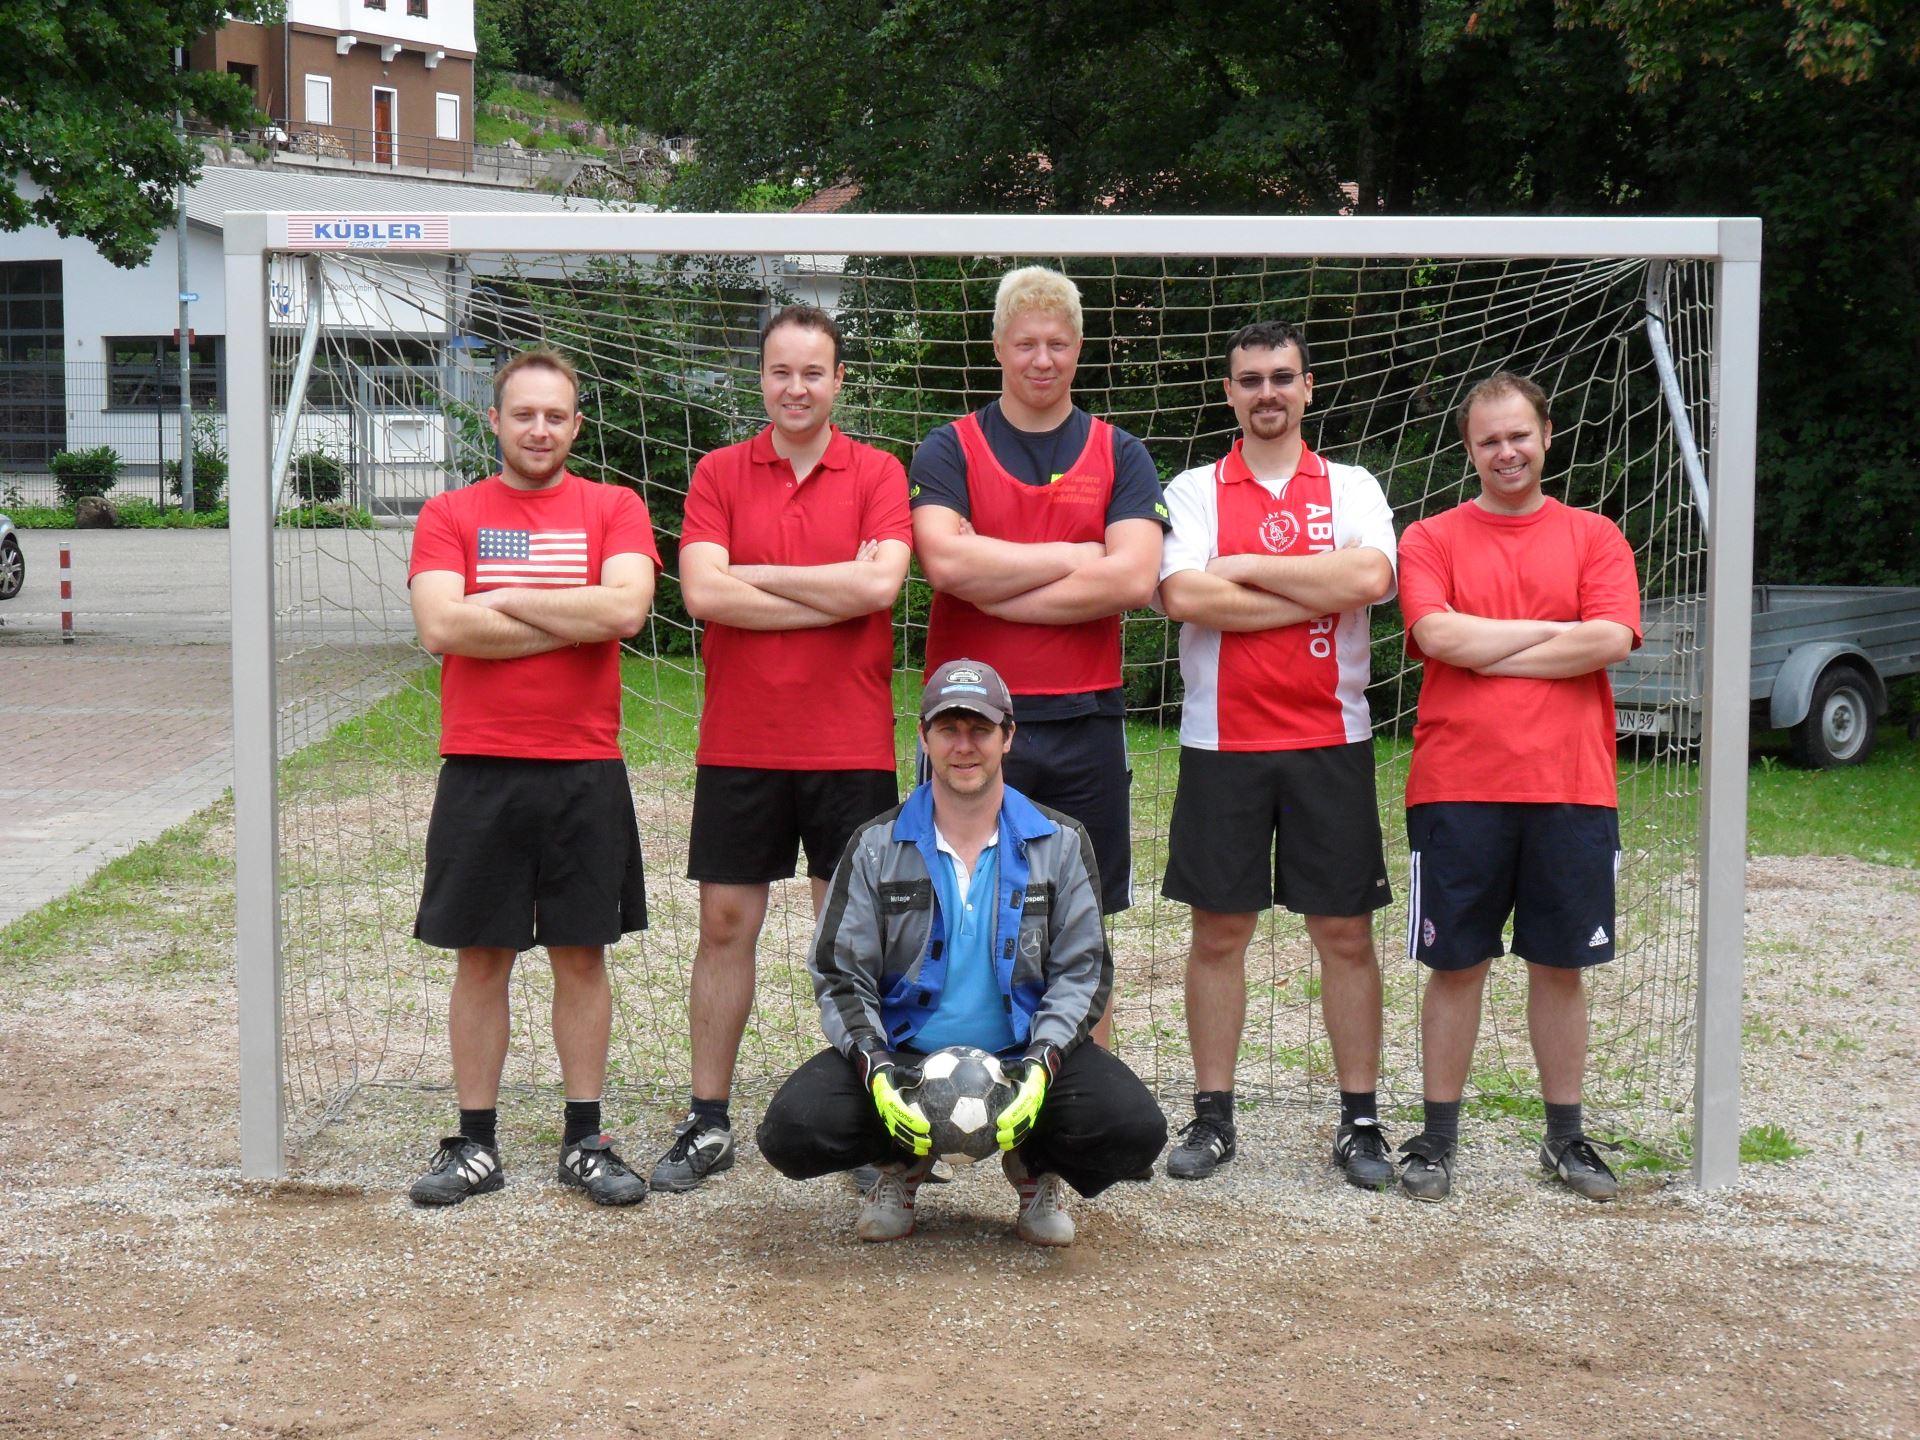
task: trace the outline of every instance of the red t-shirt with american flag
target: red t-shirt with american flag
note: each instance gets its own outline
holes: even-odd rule
[[[414,534],[408,579],[430,570],[462,574],[467,594],[508,587],[559,587],[598,584],[605,558],[634,552],[660,563],[647,509],[634,491],[565,473],[557,486],[535,491],[512,488],[497,475],[460,490],[432,496],[423,507]],[[448,655],[442,661],[442,754],[573,760],[619,758],[620,689],[617,641],[585,643],[527,657],[497,660]]]

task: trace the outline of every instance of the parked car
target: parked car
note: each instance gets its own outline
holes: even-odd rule
[[[10,517],[0,513],[0,600],[10,600],[20,593],[25,580],[25,567],[22,547]]]

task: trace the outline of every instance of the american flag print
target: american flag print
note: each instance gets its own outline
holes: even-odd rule
[[[483,528],[478,531],[478,550],[475,577],[476,589],[512,586],[576,586],[589,584],[587,534],[584,530],[547,532]]]

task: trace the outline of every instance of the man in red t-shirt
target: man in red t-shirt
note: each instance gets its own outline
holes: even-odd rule
[[[1430,970],[1421,1016],[1425,1129],[1403,1146],[1402,1187],[1417,1200],[1442,1200],[1450,1191],[1461,1098],[1477,1036],[1485,979],[1511,913],[1514,951],[1528,962],[1530,1034],[1548,1119],[1541,1163],[1576,1192],[1599,1201],[1614,1198],[1618,1182],[1583,1131],[1580,1099],[1588,1036],[1583,969],[1615,956],[1615,879],[1619,850],[1612,695],[1605,671],[1641,643],[1641,610],[1632,550],[1612,521],[1544,496],[1540,481],[1552,431],[1545,393],[1527,378],[1501,371],[1469,390],[1457,420],[1481,483],[1479,497],[1409,528],[1400,543],[1400,590],[1409,654],[1425,662],[1406,798],[1411,859],[1409,953]]]
[[[650,1175],[654,1190],[688,1191],[734,1162],[728,1101],[736,1057],[753,998],[756,947],[774,880],[791,878],[803,843],[815,912],[854,828],[898,803],[891,678],[893,658],[891,608],[909,567],[911,531],[905,472],[894,456],[848,439],[830,420],[845,375],[840,331],[828,313],[797,304],[774,314],[762,333],[761,388],[768,424],[755,438],[703,456],[690,483],[680,549],[680,578],[688,611],[703,622],[704,691],[687,871],[699,885],[699,933],[689,997],[693,1076],[690,1112]]]
[[[426,842],[426,874],[414,935],[458,955],[448,1021],[460,1121],[410,1195],[417,1204],[444,1205],[503,1187],[495,1104],[509,1037],[509,978],[518,953],[541,944],[553,965],[553,1034],[566,1092],[558,1179],[606,1205],[644,1200],[647,1184],[623,1163],[599,1124],[612,1007],[604,947],[647,923],[638,829],[621,751],[619,641],[639,631],[651,602],[659,558],[645,506],[634,492],[570,475],[564,465],[581,425],[574,368],[559,352],[537,348],[513,357],[497,372],[489,420],[500,445],[500,474],[428,500],[415,530],[409,577],[413,613],[422,646],[442,659],[442,765]]]
[[[1375,476],[1358,466],[1328,462],[1307,447],[1301,427],[1314,393],[1305,336],[1286,321],[1259,321],[1242,328],[1228,345],[1224,391],[1242,432],[1226,457],[1175,476],[1165,492],[1172,522],[1162,558],[1160,596],[1168,617],[1183,622],[1179,649],[1184,688],[1179,777],[1169,832],[1164,895],[1192,906],[1192,941],[1186,976],[1186,1015],[1195,1068],[1195,1115],[1167,1160],[1170,1177],[1203,1180],[1236,1154],[1232,1083],[1246,1007],[1245,954],[1261,913],[1278,903],[1300,915],[1320,961],[1322,1006],[1340,1091],[1341,1115],[1330,1154],[1353,1185],[1378,1189],[1396,1175],[1375,1106],[1382,1022],[1381,977],[1370,917],[1391,901],[1378,810],[1368,705],[1369,607],[1392,594],[1396,545],[1391,510]]]

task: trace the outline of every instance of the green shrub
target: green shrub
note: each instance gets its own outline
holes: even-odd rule
[[[198,507],[191,515],[178,508],[163,508],[142,496],[118,502],[115,507],[121,526],[127,528],[227,528],[229,513],[225,503]]]
[[[368,529],[376,528],[376,524],[370,512],[336,501],[306,505],[281,512],[277,523],[284,528],[335,528]]]
[[[298,456],[291,462],[288,479],[291,493],[298,501],[309,507],[341,501],[346,489],[346,468],[338,458],[323,450],[315,449]]]
[[[113,488],[123,467],[122,457],[111,446],[104,445],[83,450],[62,451],[52,457],[48,465],[54,475],[63,507],[70,509],[81,499],[90,496],[104,496]]]
[[[193,475],[196,510],[210,509],[223,503],[229,468],[228,456],[217,425],[211,416],[203,415],[195,418],[193,425]],[[179,460],[169,460],[163,466],[165,492],[177,501],[184,503],[181,471]]]

